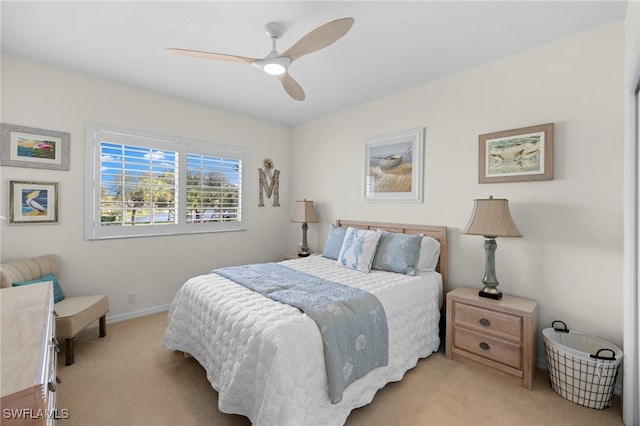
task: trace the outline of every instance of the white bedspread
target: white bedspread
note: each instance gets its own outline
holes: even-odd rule
[[[375,295],[385,308],[389,328],[389,365],[375,370],[347,387],[340,404],[331,404],[328,395],[327,377],[321,337],[315,323],[297,309],[269,299],[214,273],[191,278],[178,292],[169,310],[169,323],[164,340],[164,347],[192,354],[206,370],[208,379],[219,394],[219,408],[222,412],[245,415],[256,425],[340,425],[344,423],[351,410],[370,403],[376,392],[388,382],[400,380],[406,371],[414,367],[419,359],[427,356],[438,349],[441,290],[441,276],[436,272],[413,277],[378,270],[367,274],[338,266],[335,261],[317,256],[282,262],[288,266],[327,279],[363,289]]]

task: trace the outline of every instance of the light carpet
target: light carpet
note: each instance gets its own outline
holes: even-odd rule
[[[58,386],[57,409],[68,409],[68,418],[57,422],[58,426],[86,425],[137,426],[182,425],[238,426],[251,424],[245,417],[220,413],[217,409],[217,393],[207,380],[205,370],[192,358],[185,358],[182,353],[166,350],[161,345],[167,322],[167,312],[107,325],[107,337],[99,339],[97,327],[86,329],[76,337],[74,366],[65,366],[63,353],[59,358],[58,375],[63,382]],[[614,396],[613,406],[603,410],[590,409],[563,399],[550,388],[546,371],[539,370],[532,391],[485,372],[446,358],[441,352],[422,360],[399,382],[389,384],[379,391],[371,404],[353,411],[346,422],[347,426],[487,425],[622,425],[620,397]]]

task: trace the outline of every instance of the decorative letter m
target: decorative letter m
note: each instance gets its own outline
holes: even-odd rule
[[[263,190],[266,194],[267,198],[271,197],[272,193],[274,194],[273,203],[274,207],[280,206],[279,201],[279,170],[275,170],[269,184],[269,179],[261,167],[259,170],[259,183],[260,187],[259,198],[259,202],[258,206],[264,206],[263,195]]]

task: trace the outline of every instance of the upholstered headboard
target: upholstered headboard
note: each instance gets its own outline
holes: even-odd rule
[[[409,234],[422,234],[427,235],[437,240],[440,244],[440,255],[436,269],[442,275],[443,290],[443,294],[447,294],[447,248],[446,227],[442,226],[401,224],[345,220],[340,219],[336,221],[336,226],[341,227],[349,227],[361,229],[378,229],[390,232]]]

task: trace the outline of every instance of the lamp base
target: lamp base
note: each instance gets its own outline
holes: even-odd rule
[[[299,255],[297,256],[302,257],[307,257],[312,253],[308,252],[301,252],[297,254]]]
[[[492,289],[488,288],[487,288],[480,290],[478,294],[481,297],[490,298],[496,300],[501,300],[502,298],[502,293],[494,288]]]

